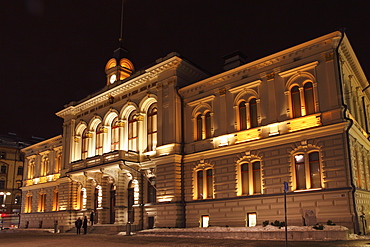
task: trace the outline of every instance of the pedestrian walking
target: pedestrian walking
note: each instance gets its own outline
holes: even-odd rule
[[[94,223],[94,211],[92,210],[90,214],[90,223],[92,227]]]
[[[80,230],[82,225],[82,221],[80,217],[77,217],[79,218],[75,221],[76,231],[77,229],[77,234],[80,234]]]
[[[83,222],[82,226],[84,230],[84,234],[86,234],[87,233],[88,221],[86,216],[84,216]]]

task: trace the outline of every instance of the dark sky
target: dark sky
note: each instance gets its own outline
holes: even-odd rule
[[[77,101],[105,86],[104,66],[119,45],[121,10],[121,0],[13,0],[0,2],[0,80],[1,84],[0,109],[0,134],[14,132],[23,137],[35,136],[49,138],[62,133],[62,120],[55,115],[66,104],[72,101]],[[131,59],[137,69],[143,68],[169,53],[174,51],[213,74],[221,72],[223,64],[222,56],[237,50],[243,51],[249,62],[337,30],[345,28],[348,36],[366,75],[370,77],[370,1],[344,0],[279,1],[275,0],[222,0],[125,0],[125,9],[123,35],[125,47],[129,50]]]

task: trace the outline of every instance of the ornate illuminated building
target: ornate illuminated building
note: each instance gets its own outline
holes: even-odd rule
[[[370,91],[368,82],[345,34],[335,32],[249,63],[244,63],[242,55],[235,53],[225,57],[225,72],[211,76],[174,52],[157,60],[155,65],[136,72],[131,62],[122,56],[120,48],[106,65],[107,83],[102,90],[78,102],[72,102],[56,114],[64,120],[62,135],[24,149],[27,161],[23,186],[21,227],[29,221],[30,227],[37,227],[41,222],[50,227],[56,219],[65,228],[71,228],[76,217],[89,214],[92,209],[96,211],[98,223],[123,226],[130,222],[135,229],[162,227],[251,226],[267,220],[284,220],[283,183],[288,181],[289,189],[287,196],[289,225],[307,225],[331,221],[357,231],[363,231],[364,222],[370,217],[369,122]]]

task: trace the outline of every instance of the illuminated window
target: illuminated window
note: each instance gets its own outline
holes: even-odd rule
[[[59,193],[58,189],[55,189],[54,191],[53,202],[53,206],[52,210],[54,211],[58,211],[59,209]]]
[[[241,164],[240,168],[241,178],[241,185],[242,193],[243,195],[247,195],[260,194],[262,190],[261,175],[261,170],[260,161],[253,161],[255,162],[250,162]]]
[[[257,103],[257,99],[255,98],[251,98],[248,103],[244,101],[240,102],[238,106],[239,122],[239,130],[244,130],[256,127],[258,126],[258,122]]]
[[[55,166],[55,173],[59,173],[61,169],[61,166],[62,158],[61,154],[58,154],[55,160],[56,161]]]
[[[253,227],[257,225],[257,216],[255,212],[251,213],[247,213],[247,227]]]
[[[17,205],[21,205],[21,196],[20,195],[16,195],[14,200],[14,204]]]
[[[77,209],[86,209],[87,197],[86,188],[81,188],[79,192],[78,202]]]
[[[32,211],[32,195],[28,194],[27,193],[26,198],[25,208],[24,212],[27,213],[31,213]]]
[[[151,105],[148,111],[147,124],[147,151],[154,151],[156,147],[157,143],[157,107],[156,103],[155,103]]]
[[[38,212],[45,212],[46,196],[46,194],[42,191],[41,193],[40,191],[39,197]]]
[[[308,153],[298,154],[294,155],[295,167],[296,189],[298,190],[318,188],[322,188],[321,177],[321,168],[319,156],[319,152],[312,152]]]
[[[119,148],[119,124],[118,117],[117,117],[112,121],[111,132],[111,151],[118,150]]]
[[[81,157],[82,159],[86,159],[88,154],[88,142],[89,134],[87,129],[85,129],[82,135],[82,144],[81,155],[82,153]]]
[[[201,218],[201,227],[209,227],[209,215],[202,215]]]
[[[294,86],[291,90],[291,94],[292,108],[293,116],[294,118],[303,116],[302,115],[301,108],[301,103],[299,87],[298,86]]]
[[[40,176],[46,176],[47,174],[48,167],[49,163],[49,159],[46,157],[44,157],[41,163],[41,167]]]
[[[136,117],[136,111],[133,111],[130,115],[128,121],[128,150],[135,151],[137,151],[137,147],[138,131],[138,123]]]
[[[34,176],[34,164],[35,166],[34,160],[30,160],[28,164],[28,179],[32,179]]]
[[[208,169],[204,170],[198,170],[196,173],[196,181],[197,195],[197,199],[212,199],[214,195],[213,186],[213,169]]]
[[[103,153],[103,141],[104,133],[104,129],[101,123],[97,126],[96,131],[96,148],[95,155],[102,155]]]
[[[198,114],[195,120],[195,141],[205,139],[212,137],[212,116],[211,112],[207,111],[204,115],[200,114]]]

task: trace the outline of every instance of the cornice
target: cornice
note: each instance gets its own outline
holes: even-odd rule
[[[174,56],[160,63],[145,70],[145,73],[125,82],[103,92],[74,106],[70,106],[56,113],[57,116],[63,118],[69,115],[76,115],[81,112],[85,111],[87,109],[105,102],[111,97],[114,97],[123,93],[129,90],[140,86],[146,83],[151,80],[155,79],[158,75],[164,71],[171,69],[176,68],[181,64],[182,59],[176,56]]]
[[[217,75],[198,82],[185,87],[179,90],[182,93],[187,93],[192,91],[196,88],[203,88],[209,85],[214,85],[219,84],[234,77],[239,76],[248,76],[248,73],[255,71],[259,69],[267,68],[269,66],[275,65],[289,59],[291,60],[296,57],[297,57],[306,52],[314,49],[318,49],[325,46],[330,45],[330,49],[336,44],[338,39],[342,34],[339,32],[334,32],[315,39],[287,49],[282,51],[238,67],[227,71]]]
[[[188,105],[192,107],[202,103],[212,101],[215,97],[214,95],[210,95],[210,96],[196,100],[188,103]]]

